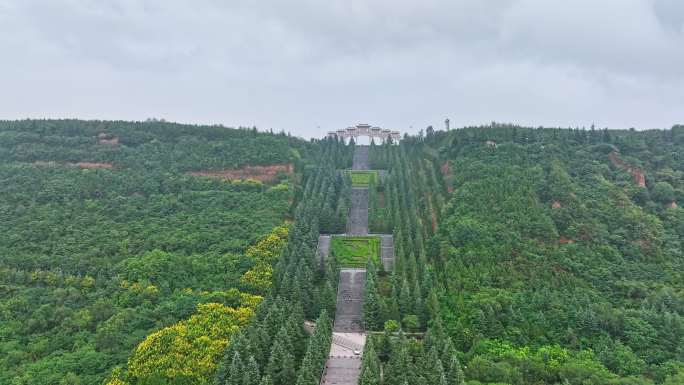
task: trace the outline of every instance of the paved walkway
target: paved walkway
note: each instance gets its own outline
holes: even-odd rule
[[[330,357],[352,357],[357,356],[356,352],[362,352],[365,344],[366,337],[365,333],[355,333],[333,332],[332,343],[334,344],[331,346]]]
[[[356,145],[353,156],[353,163],[352,170],[370,170],[369,159],[369,146]]]
[[[337,332],[364,332],[363,321],[363,308],[366,269],[340,269],[340,275],[338,287],[336,312],[333,330]]]
[[[319,235],[317,250],[317,254],[319,259],[320,266],[325,266],[325,260],[329,254],[330,247],[331,241],[331,235]]]
[[[393,235],[380,235],[381,247],[381,260],[385,271],[389,272],[393,270],[394,262],[394,250]]]
[[[369,195],[368,188],[352,188],[351,193],[351,206],[347,223],[347,232],[351,235],[368,235],[368,203]]]
[[[332,341],[329,355],[320,384],[329,385],[357,385],[360,376],[363,350],[366,338],[363,322],[363,309],[366,269],[342,268],[340,272]],[[352,188],[352,206],[350,210],[347,225],[348,235],[368,235],[368,188]],[[391,271],[394,263],[394,247],[392,235],[380,235],[381,245],[381,260],[386,271]],[[369,170],[368,152],[369,146],[356,146],[353,161],[353,170]],[[327,235],[319,235],[318,256],[323,261],[329,254],[331,237]],[[380,177],[384,178],[386,174],[382,173]]]
[[[330,356],[326,364],[323,377],[320,383],[323,385],[358,385],[358,381],[360,377],[361,371],[362,360],[361,356],[349,357],[334,357]]]

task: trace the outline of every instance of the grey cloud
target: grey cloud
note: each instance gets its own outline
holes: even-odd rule
[[[282,128],[304,136],[321,136],[321,132],[362,121],[402,130],[440,124],[448,116],[458,125],[508,121],[522,124],[574,126],[592,124],[614,127],[665,127],[682,120],[684,97],[684,7],[679,0],[427,0],[419,2],[400,0],[263,1],[99,0],[0,0],[0,50],[10,53],[0,64],[0,83],[6,91],[0,99],[0,118],[41,117],[67,117],[137,119],[155,116],[172,120]]]
[[[673,33],[683,35],[684,33],[684,3],[678,0],[654,0],[653,5],[656,17],[658,18],[663,25]]]

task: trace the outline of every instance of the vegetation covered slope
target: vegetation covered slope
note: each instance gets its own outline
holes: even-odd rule
[[[400,266],[386,301],[389,311],[380,311],[376,325],[393,318],[408,327],[401,304],[402,292],[413,296],[413,310],[408,302],[404,307],[409,313],[426,306],[430,338],[416,346],[402,338],[380,338],[377,355],[390,373],[415,373],[386,378],[385,384],[418,383],[425,380],[425,367],[439,354],[447,383],[458,383],[458,371],[450,371],[449,356],[442,353],[455,348],[464,365],[464,378],[474,384],[620,384],[681,383],[684,360],[684,303],[683,268],[684,212],[676,206],[684,197],[684,131],[679,127],[659,132],[538,129],[494,125],[426,135],[401,142],[404,149],[376,148],[376,159],[400,159],[387,165],[400,165],[407,170],[404,184],[417,186],[403,191],[411,201],[388,217],[401,217],[402,210],[416,213],[415,225],[394,226],[396,234],[411,240],[399,254],[399,263],[408,263],[409,270]],[[445,186],[425,188],[411,180],[438,170]],[[438,218],[438,231],[429,240],[421,241],[430,217]],[[439,196],[448,196],[448,203],[435,215],[425,208],[438,207]],[[419,171],[426,160],[432,163],[427,173]],[[374,365],[367,365],[368,377],[372,383]],[[439,341],[450,336],[447,346]],[[397,301],[399,312],[391,311]],[[381,286],[377,291],[383,304]],[[382,152],[398,153],[389,157]]]
[[[287,163],[300,167],[310,145],[288,136],[259,133],[253,130],[157,123],[59,121],[0,122],[0,384],[98,384],[107,378],[112,367],[126,362],[134,347],[152,332],[179,322],[180,329],[166,330],[167,336],[182,329],[189,330],[188,339],[215,322],[225,326],[244,324],[257,296],[268,293],[271,282],[267,267],[258,267],[264,259],[275,265],[280,252],[274,257],[260,249],[250,252],[248,248],[268,234],[287,240],[287,228],[279,227],[290,215],[290,205],[295,196],[294,175],[281,175],[269,183],[212,179],[187,175],[187,171],[228,169],[245,165],[265,165]],[[227,330],[217,331],[215,351],[221,356]]]
[[[348,162],[350,149],[335,140],[325,140],[312,147],[311,164],[303,168],[302,189],[298,189],[293,212],[293,221],[284,235],[278,230],[247,250],[246,255],[258,254],[267,262],[263,267],[259,262],[243,276],[243,280],[262,288],[263,298],[241,294],[239,309],[227,309],[217,304],[202,306],[189,318],[151,334],[137,346],[126,366],[115,370],[107,385],[123,385],[171,384],[182,385],[225,384],[248,385],[264,384],[281,385],[316,385],[327,356],[331,338],[331,321],[329,316],[335,307],[335,290],[338,272],[333,258],[326,264],[316,258],[316,244],[322,223],[334,223],[335,212],[346,204],[345,192],[350,184],[337,169]],[[305,331],[305,319],[316,320],[315,329],[310,334]],[[320,209],[331,203],[330,212]],[[282,243],[280,234],[287,236],[287,241]],[[274,243],[282,247],[271,247]]]

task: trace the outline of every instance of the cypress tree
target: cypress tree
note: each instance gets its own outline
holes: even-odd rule
[[[447,377],[444,371],[443,366],[441,360],[438,360],[436,367],[437,367],[437,374],[436,376],[437,380],[436,384],[443,385],[448,385]]]
[[[380,384],[380,380],[373,371],[363,371],[360,377],[360,385],[378,385]]]
[[[295,362],[294,358],[290,352],[286,351],[283,357],[282,366],[274,379],[274,385],[291,385],[296,383],[297,378],[295,370]]]
[[[431,384],[439,384],[440,380],[440,375],[444,376],[444,369],[442,364],[440,358],[438,351],[435,346],[432,346],[425,357],[424,374]]]
[[[223,384],[228,385],[241,385],[243,380],[244,372],[244,366],[238,352],[235,352],[228,372],[228,377]]]
[[[304,324],[304,316],[302,311],[302,307],[298,305],[293,305],[292,312],[286,324],[286,332],[289,338],[290,344],[289,346],[292,351],[294,357],[303,357],[306,346],[307,336],[303,326]]]
[[[375,351],[372,337],[369,338],[364,350],[360,385],[380,385],[380,362]]]
[[[214,385],[223,385],[228,377],[228,372],[230,368],[230,355],[231,350],[227,348],[223,357],[218,366],[214,379]]]
[[[314,375],[315,371],[315,365],[313,361],[312,354],[313,350],[308,349],[306,354],[303,360],[297,375],[296,385],[314,385],[319,384]],[[309,347],[311,348],[311,344]]]
[[[242,383],[242,385],[259,385],[260,380],[260,376],[259,369],[256,359],[251,355],[245,368]]]
[[[447,377],[447,385],[465,385],[465,377],[462,370],[460,362],[455,354],[451,356],[451,357],[446,375]]]
[[[267,367],[266,368],[266,373],[271,379],[275,384],[279,384],[277,381],[279,373],[282,369],[284,358],[285,353],[284,348],[281,344],[277,339],[273,345]]]
[[[411,292],[407,280],[403,280],[401,290],[398,298],[401,315],[404,316],[408,314],[412,314],[414,302],[412,298]]]
[[[408,374],[410,373],[409,366],[410,361],[406,345],[406,340],[402,337],[400,337],[399,341],[396,342],[392,350],[389,362],[386,366],[384,383],[389,384],[399,384],[408,381]]]
[[[321,309],[327,313],[334,313],[336,305],[336,294],[330,282],[330,280],[326,280],[324,288],[322,294],[322,301],[320,305]]]
[[[363,307],[364,305],[363,315],[366,328],[370,330],[380,330],[382,323],[381,314],[380,301],[375,282],[376,278],[373,267],[372,269],[373,262],[369,261],[370,269],[367,269],[364,297],[365,295]]]

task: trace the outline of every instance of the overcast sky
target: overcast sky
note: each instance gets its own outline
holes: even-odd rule
[[[454,127],[495,121],[537,126],[590,126],[617,128],[666,128],[684,121],[684,0],[308,0],[154,0],[0,0],[0,119],[61,117],[138,120],[154,117],[175,121],[282,129],[304,137],[322,136],[325,131],[364,122],[402,131],[417,130],[428,125],[442,127],[447,116]]]

